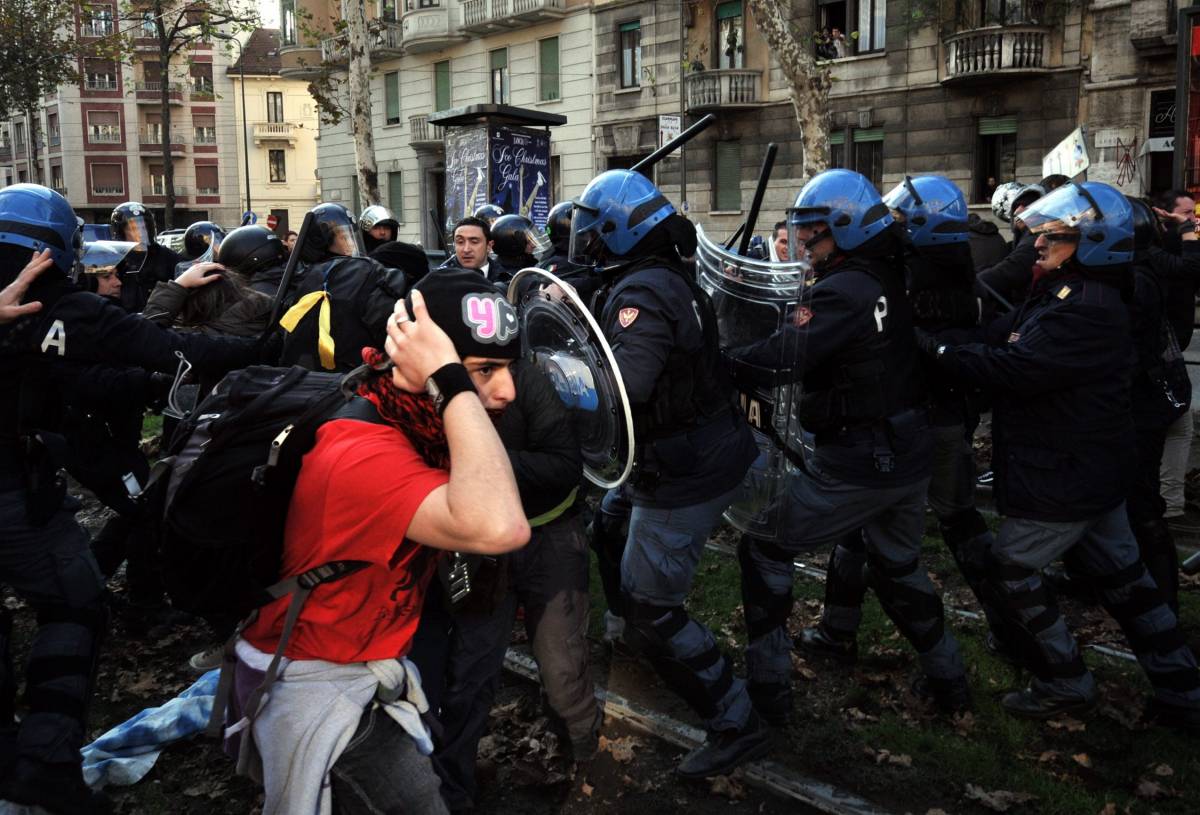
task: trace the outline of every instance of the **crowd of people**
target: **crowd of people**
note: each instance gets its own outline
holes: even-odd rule
[[[58,192],[24,183],[0,189],[0,579],[38,613],[19,720],[10,650],[12,614],[0,606],[0,798],[64,813],[106,812],[108,801],[83,783],[79,752],[109,609],[105,582],[126,562],[127,614],[161,623],[175,616],[161,570],[161,507],[146,499],[153,476],[137,442],[148,405],[163,411],[167,449],[184,456],[199,404],[227,374],[260,364],[337,375],[346,402],[316,429],[289,496],[277,571],[308,599],[276,595],[245,621],[230,613],[205,614],[214,638],[190,660],[197,672],[221,668],[226,748],[266,788],[265,812],[448,812],[475,806],[475,762],[514,623],[522,613],[548,705],[571,759],[583,765],[595,754],[603,720],[588,666],[589,546],[596,558],[607,604],[606,635],[648,662],[704,723],[709,738],[676,768],[685,779],[718,776],[771,751],[770,733],[793,716],[791,650],[844,665],[855,662],[864,595],[870,589],[919,658],[913,693],[949,716],[972,708],[965,658],[919,557],[927,507],[988,621],[988,650],[1029,670],[1032,682],[1002,697],[1005,712],[1032,720],[1091,711],[1100,693],[1055,602],[1056,591],[1090,592],[1119,623],[1152,686],[1147,720],[1193,733],[1200,729],[1200,672],[1178,626],[1178,563],[1169,519],[1182,513],[1182,473],[1191,437],[1190,386],[1180,350],[1190,342],[1200,262],[1194,202],[1181,191],[1148,203],[1103,184],[1058,178],[996,187],[992,208],[1013,236],[972,215],[955,183],[934,174],[907,178],[885,196],[855,171],[830,170],[813,177],[753,255],[798,273],[790,319],[776,332],[733,347],[696,275],[697,230],[643,174],[613,169],[550,211],[546,228],[490,206],[455,223],[449,257],[434,269],[421,247],[399,241],[396,216],[375,204],[356,217],[337,203],[315,206],[297,244],[258,226],[191,225],[181,256],[156,242],[153,213],[137,202],[113,210],[113,241],[82,245],[76,215]],[[550,271],[588,303],[611,348],[633,411],[637,462],[631,477],[589,509],[576,412],[521,347],[520,316],[506,295],[515,272],[534,265]],[[776,506],[780,535],[743,534],[738,547],[747,641],[745,677],[685,605],[706,542],[773,440],[751,431],[736,394],[789,387],[806,442]],[[822,618],[813,628],[789,632],[795,556],[831,546]],[[976,508],[973,434],[990,413],[996,533]],[[78,525],[66,472],[115,512],[94,540]]]

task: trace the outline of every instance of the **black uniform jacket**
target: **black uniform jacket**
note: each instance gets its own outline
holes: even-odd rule
[[[1079,521],[1097,517],[1123,502],[1132,468],[1134,435],[1130,409],[1130,378],[1134,355],[1130,332],[1129,310],[1115,285],[1084,277],[1078,268],[1067,267],[1035,284],[1021,307],[988,325],[984,342],[944,348],[937,360],[950,372],[993,391],[993,459],[995,495],[999,511],[1008,516],[1055,522]]]

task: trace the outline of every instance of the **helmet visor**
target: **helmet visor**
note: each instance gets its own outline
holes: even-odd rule
[[[83,243],[78,256],[78,260],[76,268],[77,274],[101,274],[116,271],[117,267],[138,244],[125,241],[101,240]]]
[[[534,257],[540,262],[549,256],[553,250],[553,246],[545,230],[540,230],[535,226],[531,224],[528,228],[524,230],[526,247],[526,253]]]
[[[152,239],[149,225],[145,216],[134,216],[124,220],[123,233],[120,237],[125,241],[139,244],[139,251],[147,251]]]
[[[361,257],[366,255],[362,232],[352,223],[332,223],[326,222],[323,226],[331,236],[326,250],[332,254],[353,257]]]
[[[912,182],[911,177],[906,176],[903,182],[895,187],[884,196],[883,201],[889,209],[906,213],[917,207],[923,206],[924,202]]]
[[[1015,218],[1034,234],[1062,232],[1079,229],[1082,225],[1104,219],[1104,214],[1091,194],[1079,184],[1072,183],[1064,186],[1037,200],[1021,211]]]
[[[601,259],[605,247],[600,232],[600,211],[595,208],[576,202],[572,210],[570,235],[568,251],[570,263],[583,266],[591,266]]]

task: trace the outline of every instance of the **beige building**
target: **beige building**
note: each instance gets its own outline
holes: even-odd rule
[[[250,210],[256,213],[259,224],[266,225],[268,216],[275,216],[275,231],[284,237],[289,229],[297,231],[305,212],[321,200],[321,185],[317,178],[318,114],[306,81],[280,76],[279,31],[272,29],[257,29],[245,43],[244,52],[226,70],[234,89],[228,101],[233,108],[237,138],[245,140],[238,143],[238,190],[239,212]],[[245,119],[243,115],[242,74],[245,81]]]
[[[22,116],[0,124],[0,185],[39,179],[64,194],[81,217],[90,222],[106,222],[115,204],[138,199],[157,213],[161,228],[165,199],[161,91],[165,82],[171,114],[169,149],[174,168],[175,227],[205,218],[229,225],[238,223],[237,174],[231,85],[225,72],[230,60],[222,42],[197,42],[188,50],[188,62],[173,64],[167,77],[157,59],[157,42],[149,36],[133,40],[137,54],[122,63],[101,59],[81,59],[79,84],[65,85],[44,99],[38,115],[40,136],[35,160],[29,138],[29,125]],[[79,7],[74,23],[76,36],[84,43],[112,35],[115,30],[152,33],[138,17],[122,19],[116,0],[102,0]]]
[[[428,117],[433,112],[480,103],[506,104],[567,116],[568,124],[551,129],[552,201],[577,193],[592,177],[593,45],[591,3],[582,0],[386,0],[372,5],[371,81],[376,153],[383,201],[401,218],[400,237],[436,247],[429,209],[443,219],[445,155],[440,129],[429,124]],[[354,171],[354,148],[348,118],[336,127],[322,126],[318,150],[321,184],[326,200],[342,202],[357,213],[363,208]],[[324,58],[335,65],[343,58],[339,39],[331,37],[309,41],[295,26],[296,12],[291,0],[281,3],[283,77],[309,77]],[[311,24],[330,33],[338,5],[336,0],[296,0],[312,18]]]

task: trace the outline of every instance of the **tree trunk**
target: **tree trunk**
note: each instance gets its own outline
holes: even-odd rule
[[[791,98],[801,133],[804,174],[807,179],[827,169],[829,164],[829,92],[832,80],[828,69],[817,65],[808,44],[796,36],[789,24],[787,10],[791,9],[788,0],[749,0],[748,4],[754,19],[791,86]]]
[[[373,205],[381,202],[372,125],[372,108],[369,85],[370,71],[369,35],[366,16],[365,0],[342,0],[343,17],[347,24],[348,79],[349,104],[354,142],[359,191],[365,205]]]
[[[163,170],[165,201],[164,206],[164,222],[162,226],[164,230],[173,228],[174,208],[175,208],[174,169],[170,148],[171,118],[171,109],[169,100],[171,51],[160,49],[160,104],[162,121],[161,142],[161,154],[163,158]]]
[[[43,179],[41,171],[38,147],[39,118],[34,110],[30,109],[25,111],[28,128],[28,148],[30,160],[30,179],[32,183],[43,184]]]

